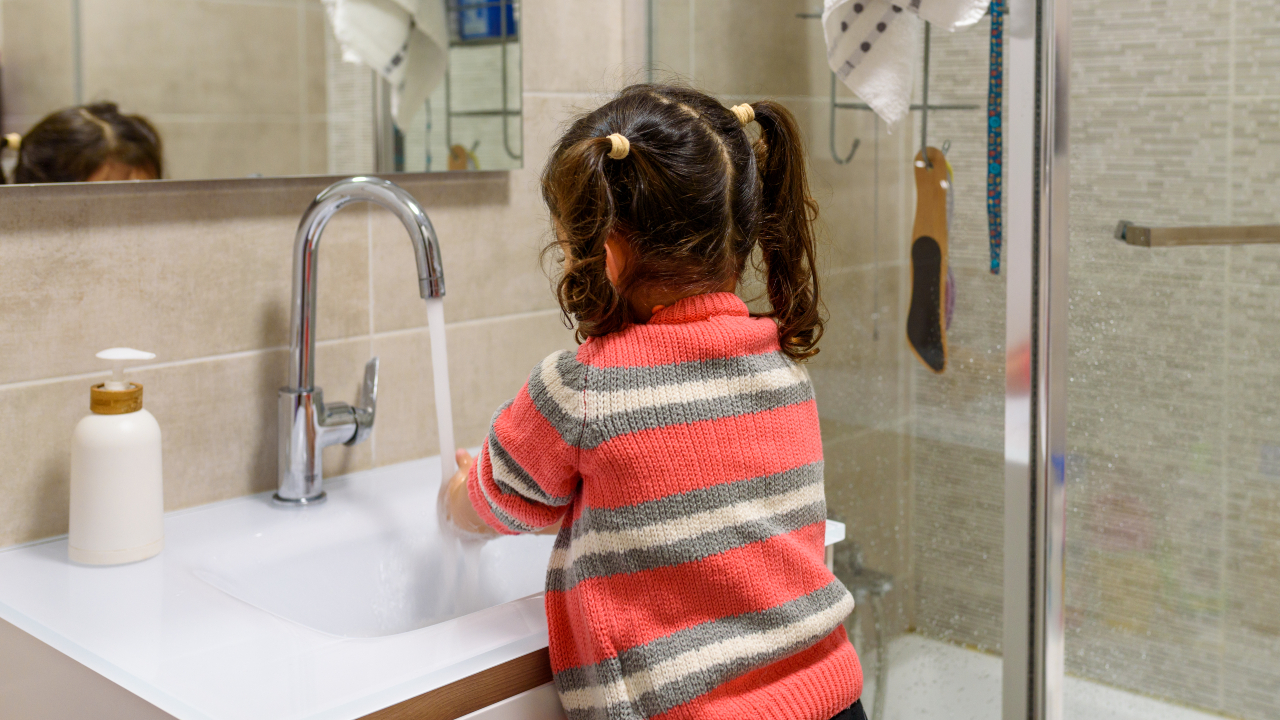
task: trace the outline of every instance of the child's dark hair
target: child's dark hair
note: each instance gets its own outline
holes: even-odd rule
[[[766,315],[777,322],[782,352],[798,361],[814,355],[822,332],[813,228],[818,206],[809,195],[802,142],[794,116],[780,104],[766,100],[732,112],[712,97],[684,86],[631,85],[605,105],[577,119],[555,146],[542,177],[542,189],[559,237],[545,250],[562,250],[567,261],[556,292],[563,312],[577,321],[579,340],[616,331],[633,321],[626,297],[635,288],[652,287],[692,294],[721,289],[729,279],[740,280],[750,257],[758,246],[771,310]],[[612,231],[629,245],[633,258],[617,289],[607,280],[604,243]],[[752,113],[761,130],[754,144],[737,113]],[[610,158],[615,132],[629,141],[629,149],[620,161]]]
[[[127,166],[144,170],[159,179],[163,173],[161,139],[155,128],[141,115],[122,115],[114,103],[104,102],[66,108],[46,116],[22,138],[15,175],[15,183],[48,183],[85,181],[107,162],[113,160]]]

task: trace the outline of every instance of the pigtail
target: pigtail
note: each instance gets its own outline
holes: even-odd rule
[[[761,183],[762,216],[757,237],[763,263],[767,292],[772,308],[768,316],[777,321],[782,352],[794,360],[805,360],[818,352],[817,344],[823,332],[818,278],[815,267],[815,243],[813,223],[817,215],[817,203],[809,196],[805,163],[805,152],[795,118],[786,108],[772,101],[765,100],[753,104],[754,118],[761,128],[761,135],[756,144],[757,165]]]
[[[624,298],[608,280],[605,268],[605,241],[616,222],[617,208],[609,180],[609,163],[618,162],[609,157],[615,145],[608,137],[589,137],[573,141],[567,136],[553,153],[542,178],[543,197],[555,221],[557,238],[543,249],[544,257],[556,249],[564,254],[564,268],[556,287],[557,299],[567,322],[576,321],[576,341],[618,330],[626,325],[629,317]]]

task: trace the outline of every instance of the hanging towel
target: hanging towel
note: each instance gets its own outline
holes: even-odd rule
[[[323,0],[333,32],[343,52],[344,60],[360,63],[372,68],[392,85],[391,110],[395,124],[403,130],[423,108],[426,99],[443,81],[447,65],[448,34],[443,0]]]
[[[979,22],[991,0],[825,0],[822,18],[829,65],[836,76],[888,123],[895,123],[909,112],[920,21],[924,20],[950,31]]]

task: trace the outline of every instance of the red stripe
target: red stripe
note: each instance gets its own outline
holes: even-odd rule
[[[823,720],[831,718],[851,705],[861,697],[863,681],[860,662],[842,627],[837,627],[831,634],[810,648],[734,679],[695,699],[654,718],[654,720],[741,720],[748,717],[757,720]]]
[[[554,670],[596,663],[623,651],[712,620],[771,608],[829,585],[834,578],[823,563],[825,523],[816,523],[788,534],[753,543],[700,560],[628,574],[588,579],[566,592],[547,592],[546,601]],[[625,618],[600,642],[582,645],[578,627],[560,627],[561,619],[576,619],[588,614],[594,617]],[[567,665],[556,665],[556,657],[565,657]]]
[[[809,401],[757,413],[644,430],[610,439],[582,457],[581,472],[585,479],[582,489],[583,502],[590,508],[615,508],[652,500],[695,489],[782,472],[823,459],[816,403]]]
[[[617,333],[590,339],[580,347],[577,356],[579,362],[597,367],[641,367],[735,357],[774,352],[780,349],[776,324],[771,319],[727,316],[717,316],[703,322],[680,324],[633,325]]]
[[[540,412],[529,394],[527,382],[510,406],[497,419],[496,428],[499,441],[513,461],[523,468],[544,491],[553,496],[562,497],[570,495],[577,484],[577,462],[580,451],[565,441],[556,429]]]

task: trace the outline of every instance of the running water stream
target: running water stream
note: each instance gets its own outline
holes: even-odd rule
[[[453,429],[446,340],[443,306],[443,298],[426,298],[431,350],[435,401],[438,429],[441,469],[441,483],[447,482],[457,470]]]
[[[479,575],[483,540],[461,537],[443,526],[440,530],[440,549],[441,573],[439,578],[438,611],[442,617],[454,617],[484,608]],[[443,298],[427,298],[427,308],[440,453],[441,484],[447,483],[457,470],[453,427],[443,304]],[[443,514],[437,513],[437,518],[443,518]]]

